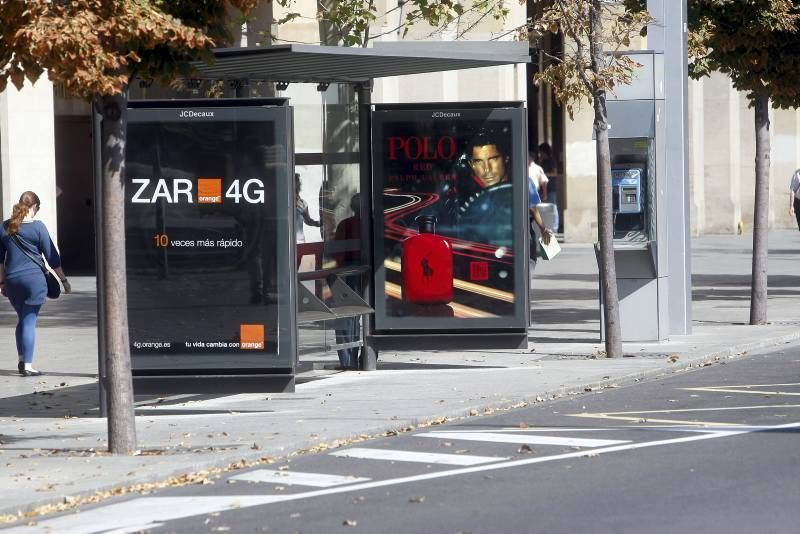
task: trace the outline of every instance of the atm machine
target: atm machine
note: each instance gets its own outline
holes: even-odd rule
[[[659,80],[663,79],[663,58],[661,54],[644,51],[635,53],[633,59],[643,65],[632,85],[618,88],[607,102],[612,179],[614,238],[614,250],[623,341],[656,341],[667,338],[668,318],[666,241],[667,231],[663,191],[665,177],[659,175],[659,170],[664,168],[664,144],[663,85]]]
[[[641,168],[623,166],[612,169],[612,186],[614,223],[615,229],[625,227],[635,230],[642,230],[643,224],[642,189],[645,170]]]

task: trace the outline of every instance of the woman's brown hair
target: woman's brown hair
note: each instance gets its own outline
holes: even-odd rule
[[[38,210],[40,206],[40,199],[33,191],[26,191],[21,196],[18,203],[13,206],[12,216],[9,221],[8,228],[8,234],[17,234],[20,225],[25,217],[29,214],[30,210],[35,207]]]

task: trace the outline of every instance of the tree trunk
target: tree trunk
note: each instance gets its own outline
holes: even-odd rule
[[[593,92],[594,122],[594,131],[596,139],[597,182],[599,265],[603,306],[606,356],[610,358],[618,358],[623,356],[619,312],[619,301],[613,243],[612,186],[611,163],[605,90],[596,88]],[[591,0],[589,41],[592,68],[596,73],[606,62],[603,47],[602,9],[601,0]]]
[[[758,93],[755,103],[755,133],[756,141],[754,214],[751,291],[750,324],[755,325],[767,324],[767,314],[768,275],[767,271],[768,255],[769,176],[770,161],[769,114],[770,99],[766,92]]]
[[[621,328],[619,314],[619,304],[613,242],[612,189],[612,182],[607,118],[605,100],[605,93],[595,95],[594,104],[595,114],[594,127],[596,139],[597,179],[598,233],[600,264],[600,274],[603,302],[605,348],[607,357],[612,358],[622,357]]]
[[[125,205],[125,144],[127,120],[127,91],[121,95],[100,97],[103,118],[102,137],[102,161],[103,199],[102,216],[104,280],[103,295],[106,316],[104,321],[106,345],[105,350],[105,382],[108,412],[108,441],[110,453],[131,454],[136,451],[136,439],[129,339],[128,334],[126,272],[124,213]]]

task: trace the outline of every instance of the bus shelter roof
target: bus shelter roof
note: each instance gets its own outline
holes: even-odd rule
[[[377,78],[517,64],[530,62],[528,42],[492,42],[460,41],[455,42],[376,42],[372,48],[357,48],[300,44],[277,45],[261,48],[234,48],[218,49],[214,51],[215,63],[211,65],[198,61],[193,65],[203,79],[261,79],[270,81],[324,83],[358,83]]]

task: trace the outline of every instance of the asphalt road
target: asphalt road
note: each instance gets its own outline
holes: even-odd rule
[[[673,376],[489,416],[471,418],[463,423],[432,426],[391,438],[361,442],[354,445],[226,475],[211,485],[171,489],[40,520],[39,525],[14,528],[10,532],[143,532],[410,533],[552,533],[800,532],[800,345],[787,345],[784,349]]]

